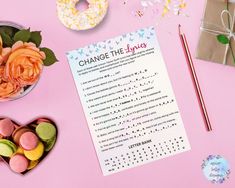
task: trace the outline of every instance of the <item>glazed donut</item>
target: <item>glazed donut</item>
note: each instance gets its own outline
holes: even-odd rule
[[[76,4],[79,3],[79,0],[57,0],[57,13],[60,20],[66,27],[71,29],[74,30],[85,30],[93,28],[96,26],[102,21],[106,14],[108,9],[108,0],[87,0],[88,4],[88,9],[84,10],[85,11],[80,11],[76,9]]]

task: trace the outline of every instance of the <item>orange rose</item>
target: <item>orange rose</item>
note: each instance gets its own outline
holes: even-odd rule
[[[43,65],[43,61],[45,58],[45,53],[39,50],[34,43],[24,43],[21,41],[17,41],[12,47],[12,49],[5,66],[4,76],[11,82],[16,83],[22,87],[26,86],[27,85],[32,85],[38,80],[42,70]]]
[[[21,90],[21,89],[22,88],[17,85],[8,81],[4,78],[4,67],[2,66],[0,66],[0,100],[3,99],[10,97],[11,97],[17,93]]]

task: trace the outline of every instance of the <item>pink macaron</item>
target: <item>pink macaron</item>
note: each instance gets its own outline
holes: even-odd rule
[[[9,162],[10,167],[14,172],[21,173],[27,170],[29,163],[27,159],[23,155],[17,154],[18,155],[14,155],[13,158],[12,156]]]
[[[15,126],[14,128],[14,124],[10,119],[6,118],[1,120],[0,121],[0,133],[3,137],[7,137],[11,136],[12,132],[13,133]]]
[[[46,122],[51,123],[51,121],[45,118],[41,118],[37,120],[37,124],[39,124],[43,122]]]
[[[26,150],[30,150],[28,151],[35,149],[37,147],[39,140],[35,133],[28,131],[30,132],[25,132],[25,133],[21,135],[19,142],[21,147]]]

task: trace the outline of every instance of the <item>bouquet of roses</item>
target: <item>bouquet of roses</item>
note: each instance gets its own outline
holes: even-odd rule
[[[41,48],[40,45],[42,40],[41,31],[30,31],[30,29],[19,29],[14,27],[8,26],[0,26],[0,101],[14,99],[22,96],[30,88],[37,83],[41,73],[44,65],[49,66],[58,61],[53,51],[47,48]]]

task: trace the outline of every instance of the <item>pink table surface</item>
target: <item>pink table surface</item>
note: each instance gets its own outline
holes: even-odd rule
[[[188,0],[187,12],[190,17],[174,16],[162,19],[156,27],[159,40],[185,126],[191,144],[192,150],[188,152],[105,177],[102,174],[81,105],[65,55],[67,51],[109,38],[147,26],[156,25],[156,19],[150,13],[140,18],[132,16],[132,11],[139,6],[139,0],[131,0],[124,6],[122,0],[109,0],[110,4],[109,12],[105,20],[100,26],[93,30],[82,32],[74,32],[63,27],[57,18],[55,0],[16,0],[0,0],[0,20],[11,20],[30,27],[34,30],[42,30],[44,40],[43,45],[51,47],[56,53],[60,62],[50,68],[46,68],[36,88],[27,96],[19,100],[0,104],[0,115],[10,117],[24,124],[39,116],[47,115],[57,121],[60,133],[56,147],[46,159],[32,172],[23,177],[11,172],[5,164],[0,163],[0,177],[1,187],[12,188],[16,186],[27,188],[33,187],[56,188],[118,188],[122,187],[141,188],[154,188],[158,187],[169,188],[177,187],[186,188],[208,188],[217,187],[230,188],[235,187],[235,149],[234,145],[235,121],[234,109],[235,83],[235,69],[227,66],[195,60],[195,65],[214,131],[210,133],[206,132],[193,87],[177,33],[177,25],[181,23],[187,36],[190,47],[194,57],[199,35],[199,28],[204,6],[206,0]],[[209,154],[219,154],[223,156],[229,161],[232,172],[229,179],[223,185],[214,185],[203,177],[201,166],[202,162]]]

